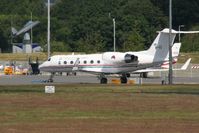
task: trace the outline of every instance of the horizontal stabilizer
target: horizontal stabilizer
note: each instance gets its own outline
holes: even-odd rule
[[[199,33],[199,31],[177,31],[172,29],[171,32],[173,34],[190,34]],[[169,33],[169,29],[167,28],[163,29],[165,30],[159,31],[158,30],[158,34],[160,32],[165,33]]]
[[[178,31],[179,34],[190,34],[199,33],[199,31]]]

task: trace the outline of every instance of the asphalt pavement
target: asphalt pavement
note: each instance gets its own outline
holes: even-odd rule
[[[42,84],[51,84],[45,82],[49,77],[49,75],[1,75],[0,78],[0,85],[19,85]],[[89,84],[98,83],[100,82],[97,76],[93,75],[85,75],[69,76],[63,75],[61,76],[55,76],[54,79],[54,84]],[[160,77],[152,77],[139,79],[139,78],[134,77],[129,79],[135,81],[135,83],[139,84],[141,80],[142,85],[143,84],[161,84],[162,82],[162,78]],[[187,77],[174,77],[173,80],[174,84],[199,84],[199,77],[191,77],[193,78]],[[111,77],[107,78],[109,79],[108,82],[111,83]],[[166,81],[164,82],[168,83],[166,79],[165,79]]]

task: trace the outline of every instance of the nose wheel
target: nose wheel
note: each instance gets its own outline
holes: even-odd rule
[[[48,80],[46,80],[43,82],[52,83],[53,82],[53,78],[55,74],[56,73],[51,73],[51,74]]]
[[[48,79],[47,81],[48,83],[52,83],[53,81],[53,79]]]

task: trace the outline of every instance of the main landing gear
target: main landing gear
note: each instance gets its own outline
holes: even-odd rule
[[[145,78],[149,77],[148,76],[148,73],[146,72],[144,72],[140,74],[140,77]]]
[[[122,84],[126,84],[128,82],[127,75],[126,74],[122,74],[122,76],[120,78]]]
[[[122,76],[120,78],[121,83],[123,84],[127,84],[128,80],[127,76],[128,77],[130,77],[130,74],[122,74]],[[100,78],[100,83],[103,84],[107,84],[108,82],[108,81],[104,74],[102,74],[101,76],[100,74],[99,80]]]

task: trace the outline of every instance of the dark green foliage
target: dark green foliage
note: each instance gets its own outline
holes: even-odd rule
[[[72,1],[68,0],[64,0],[54,6],[52,13],[54,17],[58,18],[59,21],[63,21],[62,26],[66,28],[70,34],[62,37],[60,41],[64,41],[71,46],[72,50],[77,51],[89,52],[102,51],[109,51],[113,50],[113,24],[112,19],[115,18],[116,22],[116,40],[117,50],[121,51],[126,50],[139,50],[144,48],[144,43],[148,46],[151,42],[155,34],[155,31],[161,28],[165,27],[165,18],[162,14],[160,10],[153,6],[149,0],[140,0],[142,1],[134,0],[129,1],[127,0],[100,0],[102,1],[96,0],[97,1],[89,0],[78,0]]]
[[[181,24],[185,25],[189,27],[193,25],[194,24],[199,22],[199,1],[197,0],[174,0],[172,1],[173,11],[173,27],[177,29],[179,24],[180,26]],[[169,12],[169,7],[168,9],[169,4],[169,0],[151,0],[153,4],[161,9],[164,13],[164,14],[168,16]]]
[[[111,51],[113,50],[113,17],[116,21],[116,50],[118,51],[141,50],[149,47],[156,35],[156,31],[160,30],[168,26],[168,1],[156,0],[56,0],[56,4],[51,7],[51,35],[52,51],[74,51],[90,53],[96,52]],[[46,52],[47,21],[47,9],[44,2],[46,0],[1,0],[0,3],[0,47],[4,52],[11,51],[11,41],[10,26],[12,20],[12,26],[18,29],[22,27],[30,18],[31,11],[33,15],[33,20],[38,20],[41,22],[38,26],[34,28],[33,33],[34,37],[32,41],[40,43]],[[173,2],[174,12],[173,24],[175,29],[180,24],[185,24],[187,29],[194,23],[194,24],[198,23],[199,17],[199,2],[193,0],[189,1],[183,0],[177,0]],[[22,34],[21,36],[14,39],[14,42],[22,42],[23,36]],[[188,45],[190,39],[186,40]],[[187,51],[186,46],[182,46],[185,47],[184,51]],[[194,45],[198,45],[196,41]]]
[[[182,42],[183,44],[182,50],[186,52],[199,51],[199,34],[190,34],[192,35],[187,35],[183,36]],[[194,26],[190,29],[193,30],[198,30],[199,28],[199,26]]]

